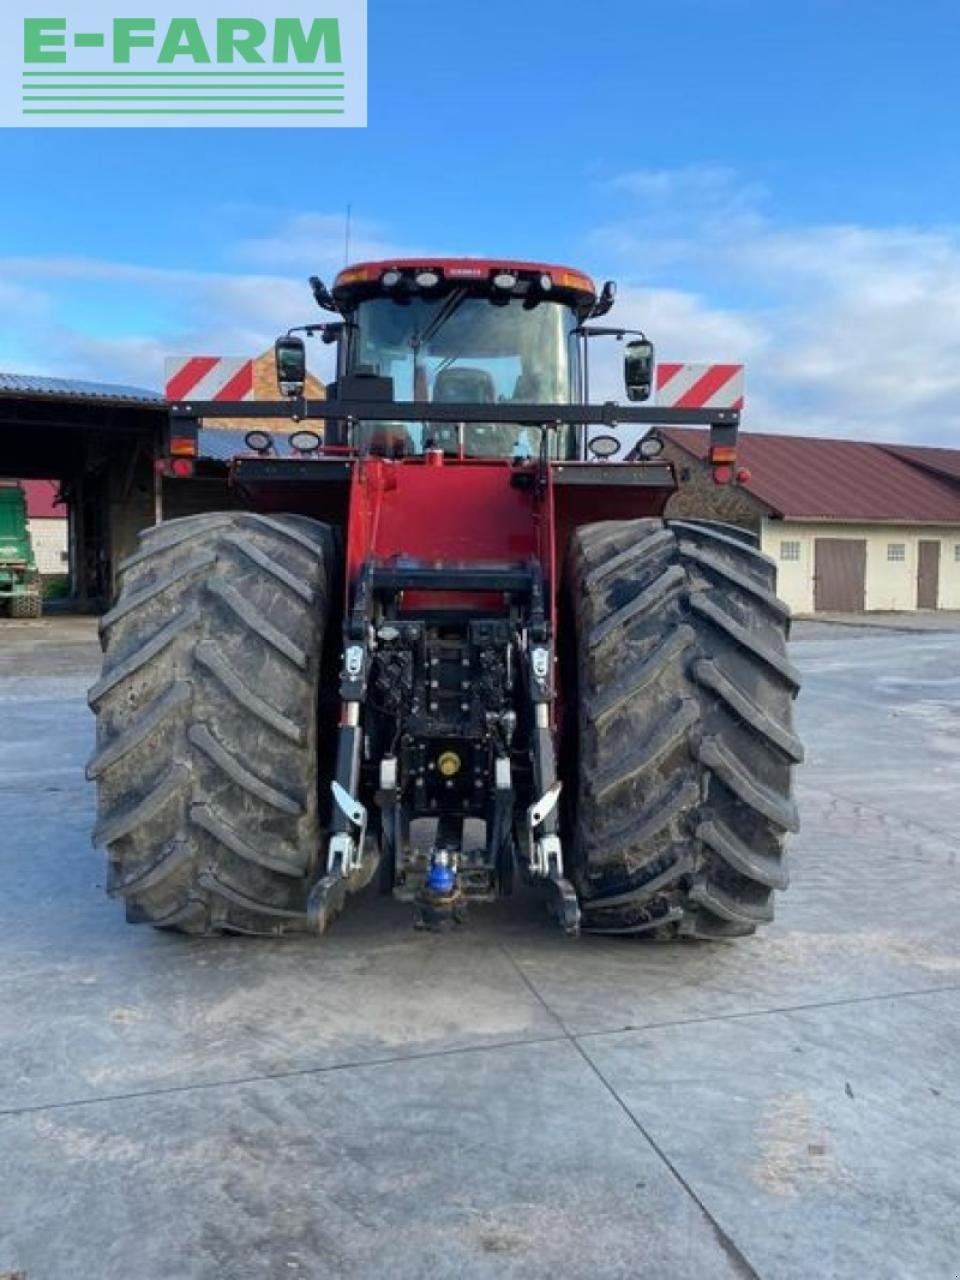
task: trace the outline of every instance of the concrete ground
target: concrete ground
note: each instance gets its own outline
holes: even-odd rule
[[[948,632],[960,630],[960,611],[935,610],[913,612],[876,612],[851,614],[839,613],[820,613],[816,615],[796,615],[795,626],[798,634],[807,634],[811,639],[815,635],[824,633],[825,628],[853,627],[859,630],[872,630],[920,632]],[[810,631],[806,630],[809,624],[813,627]]]
[[[0,624],[0,1272],[23,1271],[28,1280],[245,1280],[249,1277],[596,1277],[953,1280],[960,1274],[960,893],[960,640],[955,632],[908,633],[800,623],[794,657],[807,678],[799,716],[810,754],[799,783],[804,825],[792,848],[793,881],[772,928],[734,946],[662,946],[557,936],[532,896],[477,911],[461,934],[415,936],[403,907],[374,897],[356,902],[324,941],[190,941],[127,925],[103,892],[103,863],[88,845],[94,798],[81,773],[93,733],[83,694],[98,657],[89,621]]]

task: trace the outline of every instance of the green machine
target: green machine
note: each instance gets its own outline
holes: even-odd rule
[[[41,613],[41,585],[29,532],[25,491],[19,483],[0,483],[0,601],[8,601],[10,616],[17,618],[38,618]]]

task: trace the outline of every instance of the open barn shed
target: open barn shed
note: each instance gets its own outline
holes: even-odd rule
[[[160,520],[235,506],[237,500],[227,483],[229,457],[243,450],[243,435],[256,421],[214,421],[200,431],[200,456],[194,460],[189,479],[160,474],[156,462],[169,454],[168,402],[161,393],[139,387],[0,372],[0,479],[55,482],[44,501],[67,520],[67,564],[71,598],[79,609],[106,609],[115,592],[119,565],[136,547],[139,530]],[[262,399],[280,399],[272,348],[252,361],[252,392]],[[326,393],[322,382],[310,376],[307,393],[319,399]]]
[[[134,548],[138,531],[155,520],[158,499],[153,462],[161,450],[166,428],[166,403],[158,393],[134,387],[0,373],[0,478],[56,481],[60,505],[68,521],[68,563],[71,596],[81,608],[102,608],[112,594],[118,562]]]

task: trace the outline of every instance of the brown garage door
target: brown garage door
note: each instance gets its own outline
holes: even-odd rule
[[[938,609],[939,581],[940,542],[931,540],[919,540],[917,592],[917,609]]]
[[[838,612],[863,612],[865,603],[866,541],[854,539],[818,538],[815,542],[814,604],[817,611]]]

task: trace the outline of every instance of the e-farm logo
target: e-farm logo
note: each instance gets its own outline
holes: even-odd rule
[[[0,126],[159,126],[164,127],[281,126],[362,127],[366,122],[366,0],[319,0],[309,7],[298,0],[275,0],[275,13],[267,0],[252,8],[228,0],[158,1],[145,11],[118,0],[68,4],[54,2],[18,4],[16,39],[0,40],[6,53],[0,109]],[[8,11],[2,23],[8,27],[14,19]],[[11,67],[10,49],[20,53]]]

